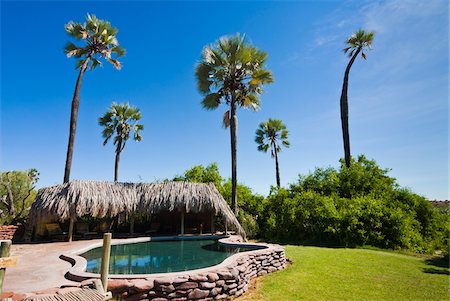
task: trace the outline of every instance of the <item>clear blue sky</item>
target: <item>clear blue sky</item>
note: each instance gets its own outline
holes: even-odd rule
[[[172,177],[195,165],[217,162],[223,176],[230,176],[230,157],[229,132],[220,127],[224,108],[211,112],[202,109],[194,78],[194,68],[204,45],[211,43],[221,36],[238,32],[246,33],[251,42],[269,54],[267,65],[274,73],[275,83],[267,87],[262,97],[262,109],[257,113],[239,110],[238,151],[238,180],[262,194],[267,194],[270,186],[275,184],[274,162],[268,154],[257,152],[253,134],[260,122],[270,118],[282,118],[290,131],[291,148],[279,155],[282,185],[294,182],[298,176],[319,167],[338,166],[338,159],[343,156],[339,107],[339,100],[344,70],[348,61],[342,51],[346,37],[359,28],[376,31],[376,37],[367,61],[358,58],[351,70],[349,92],[351,146],[353,155],[364,153],[384,167],[389,167],[400,184],[432,199],[448,199],[448,142],[449,26],[447,1],[366,1],[230,2],[160,2],[146,1],[126,2],[84,1],[63,3],[59,1],[1,2],[1,170],[37,168],[41,174],[40,187],[62,182],[68,135],[70,108],[77,72],[74,68],[75,60],[64,57],[63,47],[68,39],[63,26],[70,20],[81,21],[89,11],[119,27],[118,41],[128,50],[120,72],[108,65],[86,74],[83,85],[72,171],[72,179],[113,180],[114,150],[112,145],[103,146],[97,119],[113,101],[128,101],[141,109],[145,126],[142,143],[129,142],[122,156],[120,171],[120,181],[151,181]]]

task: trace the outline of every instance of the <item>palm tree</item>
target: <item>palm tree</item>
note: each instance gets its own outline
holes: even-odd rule
[[[196,74],[199,90],[204,96],[202,103],[203,107],[208,110],[213,110],[219,107],[220,104],[225,104],[228,108],[223,116],[223,124],[225,128],[230,128],[232,175],[232,204],[233,210],[237,215],[237,197],[236,193],[237,181],[237,158],[236,154],[237,146],[237,118],[236,111],[238,107],[250,108],[256,111],[260,105],[259,95],[263,92],[262,86],[273,82],[272,72],[265,68],[265,62],[267,58],[267,54],[245,41],[245,35],[241,37],[239,33],[234,36],[220,38],[214,45],[206,46],[203,50],[201,59],[196,68]]]
[[[275,158],[276,168],[276,178],[277,186],[280,187],[280,179],[278,157],[279,152],[282,150],[281,145],[287,148],[290,146],[290,142],[288,140],[288,131],[282,121],[278,119],[268,119],[268,121],[260,123],[256,133],[255,141],[258,145],[258,150],[260,151],[267,152],[270,148],[272,158]]]
[[[124,148],[128,139],[133,131],[133,137],[135,141],[141,141],[142,139],[140,132],[144,127],[143,125],[138,123],[142,116],[140,110],[136,107],[132,107],[127,103],[121,104],[113,103],[109,111],[106,112],[102,117],[98,119],[99,125],[103,126],[102,135],[105,139],[102,145],[106,145],[110,138],[115,134],[114,139],[114,145],[116,145],[116,150],[114,180],[116,183],[118,180],[118,174],[120,155]]]
[[[68,58],[73,57],[77,58],[77,63],[76,67],[79,71],[71,106],[70,130],[68,144],[64,176],[64,182],[70,181],[70,172],[72,163],[72,159],[80,98],[80,93],[82,81],[85,72],[88,68],[91,70],[102,64],[101,59],[104,59],[113,65],[118,71],[121,67],[121,63],[117,59],[125,54],[125,50],[120,46],[116,38],[118,30],[112,26],[108,21],[97,19],[95,15],[87,14],[86,22],[82,24],[71,21],[65,25],[65,29],[68,34],[76,40],[81,40],[83,44],[79,46],[69,41],[64,50]]]
[[[349,46],[342,50],[351,58],[346,68],[344,78],[341,96],[340,100],[341,120],[342,125],[345,159],[346,166],[350,168],[350,156],[351,158],[350,149],[349,130],[348,123],[348,99],[347,95],[348,87],[348,80],[350,69],[359,53],[361,53],[362,58],[366,59],[365,49],[370,49],[373,42],[374,36],[374,32],[367,32],[362,29],[360,29],[347,39],[346,44]]]

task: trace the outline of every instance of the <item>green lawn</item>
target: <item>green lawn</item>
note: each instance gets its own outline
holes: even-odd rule
[[[342,249],[295,246],[286,246],[286,255],[293,263],[286,269],[257,279],[253,286],[239,301],[250,300],[404,300],[450,300],[449,287],[449,268],[428,264],[425,259],[396,253],[363,249]]]

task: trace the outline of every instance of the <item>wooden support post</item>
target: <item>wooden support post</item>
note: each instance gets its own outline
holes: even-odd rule
[[[214,212],[211,212],[211,234],[214,234],[215,232],[215,216]]]
[[[131,216],[130,219],[130,234],[134,234],[134,216]]]
[[[181,235],[182,235],[186,234],[184,233],[185,229],[184,224],[185,216],[185,212],[184,207],[181,211]]]
[[[225,235],[228,235],[227,230],[227,221],[225,221]]]
[[[109,268],[109,263],[111,247],[111,242],[112,234],[110,233],[105,233],[103,239],[102,256],[101,265],[101,269],[100,273],[101,277],[101,281],[104,288],[105,292],[107,291],[108,280]]]
[[[72,242],[73,233],[74,223],[75,219],[71,217],[70,220],[69,226],[68,237],[68,241],[71,242]]]
[[[4,240],[6,241],[2,241],[0,245],[0,257],[9,257],[10,254],[11,240]],[[6,271],[6,268],[1,268],[0,271],[0,295],[2,294],[3,290],[3,284]]]

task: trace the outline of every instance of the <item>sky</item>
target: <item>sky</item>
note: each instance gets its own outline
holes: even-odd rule
[[[123,2],[91,1],[66,2],[58,1],[1,1],[0,89],[1,103],[0,171],[36,168],[40,173],[39,187],[62,183],[69,128],[70,107],[77,74],[74,58],[67,59],[62,48],[70,39],[64,30],[64,24],[71,20],[82,22],[88,12],[106,20],[119,29],[118,40],[127,51],[120,72],[108,64],[84,75],[71,178],[113,181],[114,172],[114,149],[112,143],[104,146],[97,120],[113,102],[127,102],[140,108],[144,127],[142,142],[129,141],[121,157],[119,180],[150,182],[172,177],[195,165],[217,162],[222,176],[231,177],[229,131],[222,128],[221,122],[225,107],[212,111],[201,109],[201,96],[197,90],[194,70],[204,46],[214,43],[221,36],[245,33],[248,41],[268,54],[267,66],[274,74],[275,82],[265,87],[261,99],[262,107],[258,112],[242,109],[238,110],[238,181],[266,196],[275,181],[275,163],[268,153],[258,152],[254,137],[259,123],[270,118],[282,119],[288,129],[291,146],[280,154],[281,185],[286,186],[297,181],[299,175],[313,171],[317,167],[338,167],[343,151],[339,104],[343,75],[348,59],[342,51],[346,38],[360,28],[375,32],[375,39],[366,61],[357,58],[351,70],[349,89],[349,122],[352,155],[364,154],[384,168],[392,169],[389,174],[397,179],[400,185],[431,199],[448,199],[449,35],[449,8],[446,0],[414,1],[403,0],[381,1],[200,1],[166,2],[148,1]]]

